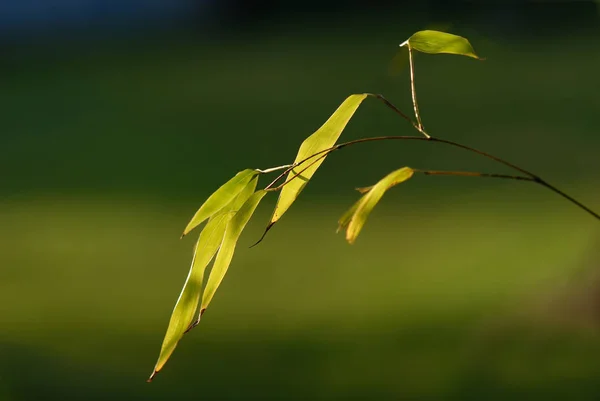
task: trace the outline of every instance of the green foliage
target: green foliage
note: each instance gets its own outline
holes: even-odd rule
[[[225,207],[229,203],[243,190],[253,177],[254,177],[259,173],[255,170],[250,169],[246,169],[234,175],[234,177],[224,184],[208,198],[195,214],[184,230],[182,237],[186,235],[196,227],[208,218]]]
[[[231,236],[232,227],[236,224],[233,220],[239,210],[241,216],[245,216],[247,212],[241,209],[254,192],[258,181],[258,177],[255,173],[253,178],[242,187],[238,194],[215,214],[209,218],[208,222],[201,232],[195,247],[191,268],[181,293],[174,308],[154,371],[159,372],[172,354],[180,339],[193,323],[194,317],[198,308],[199,300],[202,293],[202,287],[205,269],[218,251],[217,262],[223,249],[233,248],[236,244],[225,243]],[[221,261],[220,265],[218,282],[216,279],[215,268],[211,272],[207,285],[207,288],[210,283],[210,298],[212,298],[227,268]],[[205,309],[210,299],[205,303],[203,299],[201,311]],[[252,170],[244,170],[235,177],[243,173]],[[237,221],[242,217],[236,217]],[[221,191],[222,186],[217,192]]]
[[[393,171],[373,186],[359,189],[363,196],[340,218],[338,230],[346,229],[346,241],[353,244],[373,209],[390,188],[409,179],[416,173],[441,176],[484,177],[528,181],[541,185],[553,191],[600,220],[599,215],[550,184],[537,175],[495,156],[460,143],[433,137],[425,131],[420,119],[414,82],[414,67],[412,57],[412,50],[433,54],[446,53],[478,58],[468,40],[462,37],[438,31],[427,30],[416,33],[401,45],[407,47],[410,58],[410,74],[413,108],[416,121],[409,117],[381,95],[372,95],[409,123],[421,134],[417,136],[391,136],[364,138],[340,144],[336,144],[342,132],[362,102],[369,94],[355,94],[348,97],[322,126],[302,143],[293,164],[261,170],[255,169],[243,170],[214,192],[199,209],[184,231],[184,235],[207,219],[210,219],[199,236],[190,272],[173,312],[155,369],[150,379],[163,367],[183,335],[198,324],[202,315],[212,300],[230,265],[238,239],[262,198],[270,191],[281,191],[267,230],[277,222],[293,203],[329,153],[348,146],[371,141],[398,140],[419,140],[446,144],[487,158],[517,171],[520,175],[493,174],[476,172],[419,170],[406,167]],[[259,174],[265,174],[284,169],[283,173],[263,189],[255,192]],[[205,269],[216,254],[210,275],[203,291],[202,286]],[[198,319],[193,321],[199,302],[202,297]],[[275,185],[284,176],[285,180],[280,186]]]
[[[242,207],[231,219],[227,225],[223,241],[218,253],[203,294],[200,314],[204,312],[210,303],[226,272],[232,259],[236,244],[244,228],[252,216],[259,203],[268,192],[264,190],[260,190],[255,193],[246,201]]]
[[[424,53],[435,54],[439,54],[443,53],[450,54],[462,55],[478,59],[479,58],[472,47],[470,43],[466,38],[448,33],[430,30],[424,30],[414,34],[400,46],[408,45],[410,49],[413,49]]]
[[[310,136],[302,143],[295,159],[294,164],[300,164],[290,171],[285,185],[282,189],[279,197],[272,217],[270,221],[270,225],[275,224],[288,209],[298,196],[324,160],[326,155],[321,153],[330,148],[335,144],[348,122],[352,117],[357,109],[368,94],[355,94],[348,97],[319,129]]]
[[[413,176],[414,172],[411,168],[404,167],[389,174],[372,187],[366,188],[360,188],[358,191],[365,194],[340,218],[339,223],[338,231],[342,229],[346,229],[346,239],[350,244],[354,243],[358,235],[362,229],[370,213],[383,196],[388,189],[407,180]]]

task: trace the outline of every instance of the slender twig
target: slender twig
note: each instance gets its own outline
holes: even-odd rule
[[[412,47],[411,49],[410,43],[407,43],[407,47],[409,54],[410,76],[411,90],[412,100],[414,111],[415,117],[417,121],[417,128],[425,137],[429,138],[430,136],[424,130],[420,115],[419,110],[418,104],[416,96],[415,80],[414,75],[414,65]]]
[[[265,190],[279,190],[289,183],[317,161],[322,159],[332,152],[343,148],[361,143],[391,140],[415,140],[441,143],[460,148],[486,157],[516,170],[528,176],[526,177],[511,176],[499,174],[489,174],[479,173],[483,177],[507,178],[530,181],[537,183],[556,193],[596,218],[600,221],[600,215],[535,174],[513,164],[498,157],[471,147],[453,141],[440,139],[432,137],[427,138],[419,136],[382,136],[378,137],[363,138],[338,144],[330,148],[318,152],[294,164],[283,172],[279,177],[265,188]],[[301,171],[277,187],[273,187],[279,179],[292,170],[320,154],[319,158]]]
[[[383,96],[384,95],[378,94],[372,94],[370,93],[369,95],[378,99],[382,101],[387,106],[399,115],[404,119],[410,123],[414,125],[414,123],[410,117],[409,117],[403,112]]]
[[[288,164],[286,165],[284,165],[270,168],[262,170],[260,169],[254,169],[261,174],[265,174],[281,170],[286,169],[292,166],[293,165]]]
[[[421,173],[425,175],[438,176],[455,176],[474,177],[493,178],[506,179],[526,181],[536,182],[534,178],[528,177],[502,174],[488,173],[477,172],[461,171],[449,171],[429,170],[425,170],[413,169],[413,171],[417,173]]]
[[[329,154],[333,149],[334,151],[335,146],[331,148],[324,149],[309,156],[301,160],[290,165],[279,175],[268,185],[263,190],[267,191],[273,190],[273,188],[277,182],[296,167],[306,162],[311,159],[324,153]],[[282,186],[278,187],[277,186],[277,190],[281,188]],[[286,181],[288,182],[296,176]],[[313,164],[315,163],[311,163],[311,165]]]
[[[578,201],[569,195],[567,194],[543,180],[538,177],[536,180],[536,182],[552,191],[561,196],[572,203],[576,205],[583,210],[584,210],[593,216],[600,221],[600,215]]]
[[[522,168],[501,158],[480,150],[463,144],[448,140],[432,137],[428,139],[433,142],[443,143],[469,151],[485,157],[502,164],[506,166],[529,176],[533,178],[539,178],[537,175]]]
[[[498,174],[493,174],[474,172],[437,171],[413,170],[416,172],[420,172],[426,175],[435,175],[458,176],[488,177],[528,181],[538,184],[547,188],[566,199],[593,216],[600,220],[600,215],[567,194],[538,177],[528,177]]]
[[[440,143],[459,148],[482,156],[499,163],[528,176],[519,178],[500,174],[489,174],[477,173],[484,177],[509,178],[535,182],[554,192],[572,203],[596,218],[600,220],[600,215],[572,197],[546,181],[539,176],[525,169],[503,159],[499,157],[472,147],[453,141],[434,137],[425,132],[420,121],[418,114],[418,107],[415,111],[418,120],[417,124],[413,121],[397,107],[382,95],[378,94],[368,94],[378,99],[397,114],[410,123],[418,131],[425,136],[381,136],[377,137],[363,138],[338,144],[330,148],[324,149],[296,162],[289,166],[264,189],[268,191],[276,191],[281,189],[291,181],[297,178],[300,174],[330,153],[337,150],[360,143],[390,140],[416,140]],[[319,156],[319,157],[298,173],[288,179],[283,183],[276,187],[277,182],[295,168],[305,163],[311,159]],[[414,95],[414,81],[411,74],[411,83],[413,87],[413,102],[416,107],[416,98]],[[450,174],[436,174],[439,175],[452,175]]]
[[[336,149],[330,148],[328,152],[323,151],[320,157],[319,157],[314,160],[301,170],[285,182],[276,187],[266,188],[265,187],[265,191],[277,191],[279,190],[288,183],[293,180],[297,177],[299,176],[309,168],[318,162],[323,159],[330,153]],[[312,156],[316,156],[316,154]]]

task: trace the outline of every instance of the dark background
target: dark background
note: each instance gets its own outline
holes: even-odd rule
[[[243,168],[266,168],[291,162],[300,143],[323,123],[348,94],[366,92],[382,93],[409,114],[411,110],[408,70],[398,59],[398,45],[419,29],[439,29],[468,37],[485,62],[454,56],[416,55],[416,81],[423,122],[432,134],[487,150],[533,171],[596,210],[600,210],[600,11],[595,2],[305,1],[12,1],[0,4],[0,400],[77,399],[292,399],[595,400],[600,398],[600,229],[596,220],[549,191],[528,183],[470,178],[417,177],[387,193],[353,247],[335,233],[336,221],[358,197],[353,188],[369,185],[398,167],[509,173],[505,168],[460,150],[429,143],[369,143],[331,155],[291,209],[258,248],[246,249],[260,236],[276,198],[267,197],[241,239],[230,270],[201,325],[183,339],[170,362],[151,385],[144,382],[153,368],[171,311],[189,268],[193,239],[178,240],[180,232],[201,202],[222,183]],[[343,141],[367,136],[415,134],[409,125],[374,100],[365,101],[344,133]]]

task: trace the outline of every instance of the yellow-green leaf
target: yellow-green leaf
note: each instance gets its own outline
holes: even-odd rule
[[[244,204],[255,192],[258,181],[258,175],[255,175],[250,181],[239,193],[232,202],[230,202],[227,206],[223,208],[221,212],[227,213],[232,211],[237,212]]]
[[[241,233],[251,217],[262,198],[266,195],[267,191],[262,190],[254,193],[243,205],[231,219],[228,224],[225,233],[222,244],[216,257],[209,277],[202,296],[202,301],[200,309],[200,315],[207,308],[224,277],[232,260],[236,245]]]
[[[346,228],[346,238],[348,242],[352,244],[356,239],[372,210],[388,189],[411,178],[414,172],[411,168],[404,167],[389,174],[372,187],[365,189],[368,191],[352,207],[339,221],[339,229]]]
[[[152,375],[150,379],[162,368],[169,358],[183,335],[194,319],[198,305],[201,292],[205,268],[216,253],[221,243],[228,222],[231,217],[232,213],[225,213],[212,217],[202,231],[196,244],[193,258],[191,268],[181,293],[178,299],[170,319],[167,331],[162,344],[160,354]]]
[[[197,226],[210,217],[218,212],[228,204],[243,190],[253,177],[258,176],[258,171],[251,169],[247,169],[238,173],[232,178],[213,193],[204,203],[195,214],[184,230],[182,237],[186,235]]]
[[[401,46],[408,44],[410,48],[424,53],[435,54],[445,53],[461,55],[479,59],[479,57],[475,52],[469,41],[463,37],[444,32],[429,30],[425,30],[414,33],[406,42],[404,42]]]
[[[361,202],[356,202],[348,211],[347,210],[338,221],[338,229],[335,231],[338,232],[341,230],[346,228],[350,222],[356,210],[360,203]]]
[[[300,147],[294,163],[298,163],[315,154],[332,147],[336,142],[349,121],[361,103],[369,94],[355,94],[348,97],[319,129],[310,136],[302,143]],[[287,179],[289,181],[297,174],[306,168],[300,175],[285,185],[282,189],[279,197],[271,220],[270,225],[278,221],[291,205],[316,171],[325,158],[317,161],[314,164],[307,168],[311,162],[314,162],[319,156],[309,160],[295,168],[288,174]]]
[[[258,176],[255,176],[241,191],[238,195],[215,215],[211,217],[201,232],[194,249],[194,254],[190,270],[183,288],[172,313],[165,337],[162,344],[160,354],[150,380],[164,365],[172,354],[181,338],[192,323],[197,310],[201,294],[205,269],[212,259],[221,245],[227,225],[236,212],[254,192],[258,181]]]

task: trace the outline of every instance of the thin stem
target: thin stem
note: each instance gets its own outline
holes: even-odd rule
[[[427,138],[419,138],[424,139],[434,142],[444,143],[456,147],[475,153],[490,159],[505,165],[515,170],[532,177],[536,177],[536,175],[503,159],[480,150],[452,141],[433,137],[423,130],[424,129],[414,122],[403,113],[392,103],[381,95],[373,95],[382,101],[385,105],[411,123],[413,127],[423,134]],[[417,139],[418,137],[413,138]]]
[[[534,174],[499,157],[492,155],[488,153],[469,146],[458,143],[453,141],[430,137],[429,140],[433,142],[443,143],[469,151],[485,157],[495,161],[513,169],[529,176],[533,178],[539,178]]]
[[[372,96],[380,100],[387,106],[402,117],[404,119],[410,123],[414,125],[416,124],[403,112],[393,104],[384,97],[383,95],[379,94],[369,94]]]
[[[432,137],[427,138],[419,136],[382,136],[378,137],[363,138],[339,144],[327,149],[318,152],[294,164],[286,170],[270,184],[264,189],[274,191],[279,190],[297,177],[308,168],[332,152],[343,148],[361,143],[391,140],[416,140],[441,143],[456,147],[484,156],[514,169],[528,176],[529,177],[516,176],[512,176],[500,174],[470,173],[470,176],[493,177],[529,181],[537,183],[545,187],[566,199],[591,215],[600,221],[600,215],[554,186],[550,184],[538,176],[526,170],[504,160],[500,158],[474,148],[455,142],[448,140],[444,140]],[[273,187],[279,179],[296,167],[319,155],[318,159],[312,162],[301,171],[277,187]],[[453,174],[431,171],[429,175],[469,175],[456,172],[458,174]]]
[[[462,149],[485,157],[508,167],[528,176],[526,177],[511,176],[499,174],[488,174],[478,173],[483,177],[508,178],[535,182],[554,192],[572,203],[596,218],[600,221],[600,215],[535,174],[501,158],[480,150],[454,141],[437,138],[431,136],[425,132],[420,121],[414,88],[414,77],[411,73],[411,84],[413,91],[413,102],[416,107],[415,112],[419,123],[413,122],[410,118],[382,95],[378,94],[369,94],[380,100],[388,107],[407,121],[424,136],[384,136],[367,138],[363,138],[339,144],[327,149],[322,150],[299,161],[294,163],[288,167],[264,189],[274,191],[279,190],[292,180],[297,178],[300,174],[333,151],[360,143],[390,140],[417,140],[441,143]],[[319,158],[311,163],[305,168],[282,184],[276,187],[277,182],[296,167],[319,155]],[[432,173],[428,175],[453,175],[451,174],[436,174]],[[409,54],[412,61],[412,53],[409,46]],[[413,68],[410,69],[412,74]]]
[[[495,178],[506,179],[526,181],[536,182],[536,180],[530,177],[500,174],[488,173],[475,172],[457,171],[449,171],[427,170],[423,170],[413,169],[414,172],[423,173],[424,175],[439,176],[459,176],[472,177]]]
[[[527,181],[533,182],[542,186],[543,186],[568,200],[577,206],[590,214],[600,220],[600,215],[567,194],[538,177],[528,177],[498,174],[494,174],[474,172],[446,171],[416,170],[413,171],[420,172],[426,175],[456,176],[484,177],[498,178]]]
[[[296,167],[319,155],[325,153],[327,154],[334,150],[335,146],[334,147],[325,149],[315,153],[301,160],[290,165],[268,185],[263,190],[268,191],[272,189],[278,181],[291,171]],[[278,189],[279,189],[283,186],[279,186]],[[313,164],[315,163],[311,163],[311,165]],[[291,180],[285,182],[289,182]]]
[[[600,215],[570,196],[538,177],[536,180],[539,184],[549,189],[577,206],[583,210],[587,212],[593,216],[600,221]]]
[[[279,190],[288,183],[293,180],[297,177],[299,176],[309,168],[324,158],[330,153],[336,149],[331,148],[313,155],[311,156],[313,157],[321,153],[321,156],[316,159],[310,163],[304,168],[283,183],[276,187],[269,187],[265,188],[265,191],[277,191]],[[291,169],[295,168],[292,165]],[[303,163],[299,163],[298,165],[302,164]]]
[[[292,166],[293,165],[288,164],[286,165],[284,165],[270,168],[262,170],[260,169],[254,169],[261,174],[265,174],[281,170],[286,169]]]
[[[424,131],[422,122],[420,116],[418,104],[416,96],[415,80],[414,75],[414,65],[412,47],[411,49],[410,43],[407,43],[407,46],[409,54],[410,76],[411,90],[412,100],[416,121],[417,119],[417,128],[425,137],[429,138],[430,136]]]

